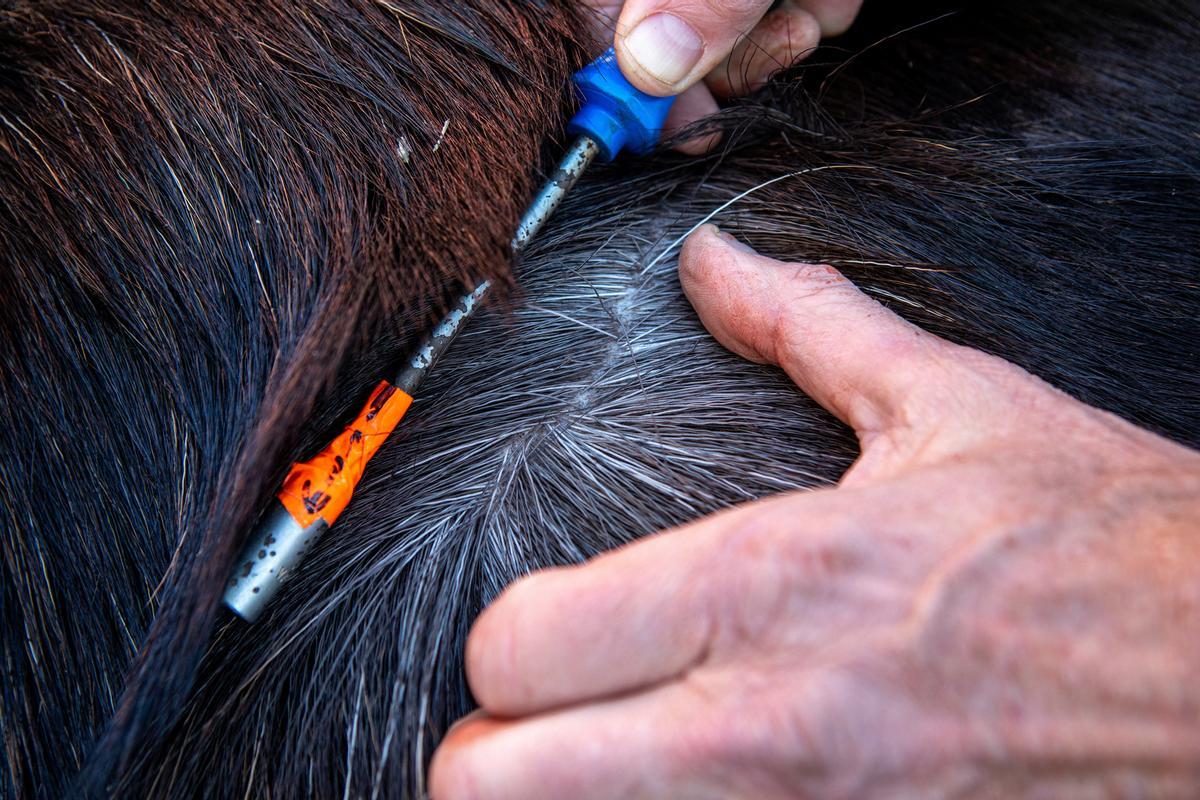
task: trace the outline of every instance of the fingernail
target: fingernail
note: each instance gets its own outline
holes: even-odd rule
[[[647,73],[665,85],[674,87],[688,76],[703,55],[704,43],[698,32],[682,19],[671,14],[657,12],[640,21],[625,38],[626,51],[640,66]]]
[[[485,710],[478,708],[455,721],[447,730],[447,736],[452,732],[471,722],[487,717]]]
[[[715,231],[718,237],[729,246],[740,251],[753,254],[757,252],[752,247],[738,239],[732,235],[714,226]]]

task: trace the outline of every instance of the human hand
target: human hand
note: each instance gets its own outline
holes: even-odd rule
[[[679,94],[665,125],[667,135],[718,110],[717,100],[743,95],[763,85],[771,73],[789,65],[816,47],[822,37],[835,36],[845,31],[857,16],[862,0],[785,0],[771,11],[772,0],[739,0],[735,2],[700,2],[688,0],[584,0],[597,12],[599,32],[606,46],[611,38],[623,73],[639,89],[655,96]],[[678,149],[691,153],[704,152],[715,143],[711,136],[685,142]]]
[[[630,545],[579,566],[543,571],[513,584],[477,621],[466,646],[467,676],[482,710],[454,728],[435,756],[430,776],[433,798],[772,797],[1196,797],[1200,770],[1200,455],[1080,403],[1005,361],[937,338],[907,323],[863,294],[830,267],[774,262],[705,227],[689,238],[679,261],[684,288],[707,328],[729,349],[754,361],[779,364],[804,390],[857,431],[863,453],[836,488],[787,494],[732,509]]]

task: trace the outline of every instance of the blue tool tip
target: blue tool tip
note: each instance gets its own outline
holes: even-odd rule
[[[609,48],[605,53],[574,76],[574,81],[582,97],[583,105],[568,125],[568,133],[575,135],[586,135],[593,139],[599,147],[601,160],[610,161],[625,149],[637,154],[646,154],[657,145],[669,110],[674,101],[674,96],[658,97],[647,94],[634,87],[621,72],[613,49]]]

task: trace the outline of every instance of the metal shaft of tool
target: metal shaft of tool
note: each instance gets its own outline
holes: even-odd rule
[[[516,255],[523,251],[554,213],[568,192],[575,184],[600,152],[599,146],[590,136],[582,135],[577,138],[565,155],[552,175],[542,187],[521,219],[511,242],[512,253]],[[422,341],[392,384],[412,396],[438,359],[447,351],[458,334],[480,305],[490,288],[490,282],[484,279],[470,292],[462,296],[454,307]]]
[[[235,613],[251,624],[257,620],[329,525],[324,519],[318,518],[306,527],[297,521],[276,497],[249,540],[225,593],[225,603]],[[550,218],[568,192],[599,153],[599,146],[589,136],[580,136],[567,153],[552,176],[542,188],[521,220],[511,244],[514,255],[522,251]],[[391,385],[412,396],[437,361],[448,349],[458,334],[480,305],[492,285],[485,279],[460,299],[432,331],[421,342]]]
[[[576,183],[600,152],[599,145],[589,136],[581,135],[575,141],[560,162],[556,170],[543,186],[518,224],[511,246],[514,254],[521,253],[554,213],[567,193]]]

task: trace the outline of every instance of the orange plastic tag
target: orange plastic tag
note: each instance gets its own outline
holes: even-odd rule
[[[322,451],[310,461],[294,463],[277,497],[296,521],[305,528],[322,517],[330,526],[347,506],[368,462],[400,421],[414,400],[411,396],[383,380],[378,386],[356,419]]]

